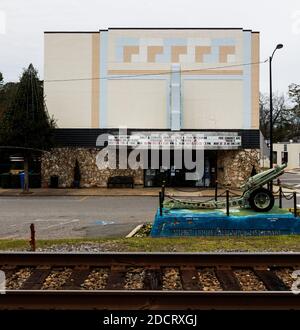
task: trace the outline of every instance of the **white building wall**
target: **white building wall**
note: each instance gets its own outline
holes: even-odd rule
[[[167,115],[165,110],[167,102],[166,93],[167,84],[165,80],[160,81],[152,80],[129,80],[109,80],[107,84],[107,107],[108,107],[106,127],[111,128],[116,128],[120,126],[134,128],[158,128],[167,129]]]
[[[273,151],[277,151],[277,164],[280,165],[282,164],[282,152],[286,151],[284,146],[286,145],[286,149],[288,153],[288,164],[287,169],[289,169],[300,168],[300,143],[277,143],[273,144]]]
[[[241,110],[243,106],[243,85],[241,81],[229,80],[185,80],[183,86],[183,129],[237,129],[243,127],[243,113]]]
[[[44,93],[47,106],[49,112],[57,121],[58,127],[67,128],[87,128],[91,127],[91,103],[92,87],[91,80],[75,80],[77,79],[90,78],[92,75],[92,34],[88,33],[46,33],[44,43],[44,64],[45,68],[44,72]]]
[[[258,35],[241,29],[136,29],[108,29],[110,30],[91,33],[45,33],[45,98],[49,113],[57,120],[58,128],[116,128],[120,126],[135,128],[170,129],[172,125],[172,104],[171,72],[175,62],[181,70],[180,89],[181,104],[178,129],[258,129],[258,67],[249,68],[240,64],[259,60]]]

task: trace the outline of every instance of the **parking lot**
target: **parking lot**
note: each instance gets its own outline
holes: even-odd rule
[[[157,206],[157,198],[151,197],[73,197],[69,196],[65,197],[0,197],[0,238],[28,238],[30,234],[29,227],[31,223],[35,224],[37,238],[87,237],[125,236],[134,228],[139,224],[147,222],[152,222]]]

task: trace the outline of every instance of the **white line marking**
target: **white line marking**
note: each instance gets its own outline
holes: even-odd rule
[[[77,219],[73,219],[73,220],[65,222],[60,222],[62,223],[52,225],[45,227],[39,228],[43,230],[46,229],[57,227],[64,226],[64,225],[76,222],[78,222],[81,220]]]
[[[10,236],[1,237],[1,239],[8,239],[17,237],[20,235],[8,235]]]
[[[81,198],[77,201],[81,202],[89,198],[89,196],[86,196]]]
[[[27,226],[28,225],[32,223],[41,222],[59,222],[59,224],[57,224],[51,225],[40,229],[42,229],[49,228],[55,226],[62,226],[60,225],[81,221],[78,219],[71,219],[73,220],[68,219],[64,219],[65,221],[62,221],[63,219],[37,219],[27,222],[25,222],[17,224],[10,224],[9,227]]]

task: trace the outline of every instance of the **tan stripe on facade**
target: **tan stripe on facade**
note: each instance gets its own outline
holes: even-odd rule
[[[195,70],[188,72],[184,73],[183,71],[183,74],[192,75],[241,75],[243,74],[243,70],[208,70],[202,69],[204,70]]]
[[[185,75],[241,75],[243,74],[243,70],[208,70],[202,69],[204,70],[198,69],[200,70],[186,70],[182,70],[182,74]],[[123,69],[125,70],[108,70],[108,74],[111,75],[136,75],[140,74],[142,75],[147,74],[151,75],[160,74],[168,74],[171,72],[168,70],[127,70]]]
[[[98,128],[99,126],[99,110],[100,112],[99,106],[100,84],[100,79],[98,79],[100,74],[100,34],[95,32],[92,36],[92,78],[91,82],[92,86],[91,112],[91,127],[94,128]]]
[[[139,46],[124,46],[123,51],[123,62],[128,63],[132,62],[132,55],[137,54],[139,54]]]
[[[251,127],[254,128],[258,129],[259,127],[259,72],[260,68],[259,64],[253,64],[251,67],[251,80],[252,84],[251,88],[252,92],[252,110],[251,123]],[[252,33],[252,62],[255,63],[259,62],[260,57],[259,55],[260,51],[259,47],[259,33]]]
[[[147,61],[148,63],[152,63],[156,62],[156,55],[161,54],[162,54],[164,49],[163,46],[148,46],[147,51]]]
[[[233,56],[235,53],[235,46],[220,46],[219,49],[219,62],[222,63],[227,63],[227,56],[232,54]]]
[[[172,46],[171,56],[172,60],[172,63],[179,63],[180,61],[180,55],[185,54],[187,54],[187,46]]]
[[[204,58],[204,54],[210,54],[211,52],[211,47],[209,46],[196,46],[195,49],[195,61],[199,63],[203,63],[204,61],[203,56]]]

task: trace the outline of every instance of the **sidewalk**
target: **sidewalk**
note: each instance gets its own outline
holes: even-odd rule
[[[30,194],[25,194],[19,189],[0,189],[0,197],[8,197],[13,196],[20,197],[37,196],[35,197],[44,196],[50,197],[54,196],[149,196],[158,197],[159,192],[162,189],[158,188],[152,188],[136,187],[134,188],[88,188],[82,188],[78,189],[64,188],[53,189],[49,188],[42,188],[30,189]],[[181,197],[214,197],[215,193],[215,189],[203,188],[166,188],[165,195],[169,195]],[[236,194],[240,194],[242,191],[235,189],[229,189]],[[224,193],[224,189],[218,189],[218,195]]]
[[[31,188],[29,194],[24,194],[21,189],[4,189],[0,188],[0,197],[36,197],[77,196],[81,197],[96,196],[142,196],[157,197],[162,188],[154,188],[137,187],[133,188],[82,188],[78,189],[66,188],[60,188],[56,189],[50,188]],[[215,189],[207,188],[166,188],[165,194],[177,197],[215,197]],[[292,188],[290,189],[283,186],[283,192],[288,193],[295,191],[299,194],[300,193],[299,189]],[[229,189],[231,195],[241,195],[243,192],[239,189]],[[225,189],[218,189],[218,197],[222,194],[225,195]],[[277,192],[278,186],[274,183],[274,191]]]

